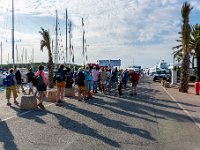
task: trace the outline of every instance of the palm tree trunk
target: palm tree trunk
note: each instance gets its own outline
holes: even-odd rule
[[[195,54],[197,55],[196,60],[197,58],[197,76],[195,77],[197,77],[196,81],[199,82],[200,82],[200,53]]]
[[[186,53],[183,57],[182,67],[181,70],[182,68],[181,79],[180,87],[179,91],[185,93],[187,93],[189,88],[188,81],[189,83],[188,79],[189,81],[189,75],[188,70],[190,62],[190,61],[189,57],[190,58],[188,53]]]
[[[48,83],[49,88],[53,88],[54,86],[53,80],[54,72],[53,73],[54,65],[52,60],[51,58],[48,62],[47,66],[48,70],[48,77],[49,85]]]

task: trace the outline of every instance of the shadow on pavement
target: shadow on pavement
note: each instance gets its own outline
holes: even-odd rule
[[[134,134],[139,136],[153,141],[155,140],[148,131],[142,129],[130,127],[128,124],[123,122],[111,119],[105,117],[101,114],[96,113],[83,109],[77,107],[73,105],[67,104],[66,108],[73,111],[77,112],[83,115],[96,121],[101,124],[106,125],[104,126],[110,127],[115,129],[120,130],[129,134]]]
[[[97,131],[89,127],[85,124],[84,123],[80,123],[67,117],[60,114],[59,114],[46,110],[48,114],[51,114],[55,116],[58,120],[60,125],[64,128],[75,132],[80,134],[87,135],[91,137],[95,138],[102,141],[111,146],[119,148],[120,146],[121,145],[117,142],[109,138],[99,134]]]
[[[14,137],[11,132],[6,122],[1,120],[0,121],[0,142],[4,143],[3,144],[3,148],[6,150],[16,150],[18,149],[17,146],[14,141]]]
[[[9,107],[17,112],[16,115],[22,118],[28,119],[28,120],[30,119],[35,121],[41,124],[46,124],[46,122],[42,119],[40,118],[43,116],[47,114],[47,112],[39,109],[26,110],[22,110],[18,107],[15,107],[11,106]],[[30,114],[28,113],[25,115],[23,115],[27,112],[30,112],[30,111],[34,112],[34,116],[31,112]]]
[[[138,87],[138,95],[136,96],[132,96],[128,95],[131,93],[130,87],[124,90],[123,91],[123,95],[119,97],[118,95],[117,97],[117,91],[114,91],[109,95],[98,94],[94,99],[90,101],[90,104],[103,108],[107,109],[113,112],[125,115],[134,116],[136,114],[140,115],[141,120],[142,119],[151,121],[151,119],[143,119],[147,116],[154,118],[169,120],[167,119],[173,119],[182,122],[191,122],[192,120],[185,114],[179,111],[183,111],[182,110],[175,102],[168,100],[170,99],[169,97],[161,88],[159,89],[154,88],[155,84],[155,83],[149,81],[145,82],[145,78],[140,81],[140,83]],[[159,99],[154,95],[164,95],[164,99]],[[105,97],[109,98],[111,100],[104,100]],[[118,111],[119,109],[124,111]],[[187,111],[191,111],[193,110],[189,110]],[[188,104],[183,103],[186,105]]]

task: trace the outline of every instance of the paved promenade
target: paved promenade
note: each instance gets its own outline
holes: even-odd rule
[[[45,149],[55,150],[95,150],[113,149],[134,150],[199,150],[200,144],[200,128],[198,127],[199,117],[198,113],[200,108],[199,97],[191,93],[187,94],[179,93],[176,88],[163,89],[160,83],[152,81],[151,77],[143,77],[139,84],[137,96],[130,96],[130,84],[127,89],[123,89],[124,95],[119,97],[117,91],[113,90],[110,95],[106,95],[99,93],[94,96],[89,103],[80,102],[75,98],[65,98],[64,106],[58,107],[53,103],[49,103],[45,102],[46,109],[42,110],[38,109],[29,111],[21,110],[18,106],[14,105],[10,107],[6,106],[5,93],[0,93],[0,149],[16,150],[17,149],[23,150],[32,149],[47,150]]]
[[[183,109],[186,114],[193,120],[196,125],[200,128],[200,95],[195,95],[194,85],[193,87],[192,84],[189,88],[189,89],[188,93],[180,93],[178,90],[178,86],[173,86],[170,88],[168,88],[164,89],[174,101],[175,102],[179,105],[179,107]],[[192,111],[187,111],[187,110],[191,110]]]

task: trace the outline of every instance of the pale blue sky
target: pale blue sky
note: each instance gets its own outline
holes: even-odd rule
[[[88,62],[95,62],[99,59],[121,59],[123,68],[134,63],[143,67],[150,67],[157,63],[161,59],[163,59],[170,63],[172,62],[172,47],[178,44],[175,40],[180,36],[177,34],[181,28],[181,18],[180,11],[184,0],[44,0],[14,0],[15,4],[15,40],[18,46],[18,50],[19,62],[22,58],[21,56],[23,49],[27,49],[27,56],[30,60],[33,48],[34,50],[34,62],[47,62],[47,52],[41,52],[39,48],[41,37],[38,32],[41,26],[42,27],[49,30],[53,41],[55,38],[55,10],[58,11],[60,29],[59,34],[60,46],[64,45],[59,51],[65,51],[65,13],[67,7],[69,18],[72,22],[72,32],[73,36],[72,40],[75,52],[75,63],[82,64],[82,35],[81,18],[84,18],[86,37],[86,45],[88,45]],[[9,54],[9,62],[11,62],[11,0],[0,0],[0,39],[3,43],[3,63],[8,62],[8,52]],[[190,15],[190,23],[193,24],[200,23],[200,0],[190,0],[189,2],[194,8]],[[64,62],[62,54],[60,57],[60,63]]]

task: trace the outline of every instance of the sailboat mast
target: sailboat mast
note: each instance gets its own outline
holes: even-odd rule
[[[1,70],[3,68],[2,63],[2,41],[1,44]]]
[[[12,0],[12,52],[13,66],[13,70],[15,65],[14,54],[14,0]]]
[[[68,46],[67,42],[68,38],[68,27],[67,29],[68,25],[68,18],[67,7],[66,10],[66,65],[68,61]]]
[[[54,54],[55,62],[55,66],[57,69],[58,61],[58,36],[57,38],[58,32],[58,18],[57,9],[56,12],[56,28],[55,26],[56,33],[55,46]]]

